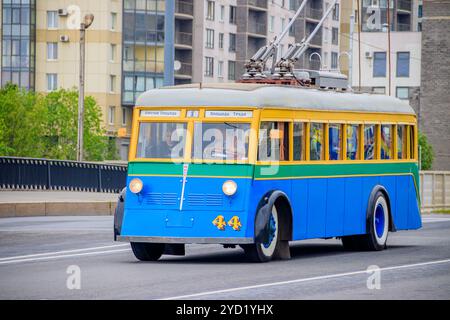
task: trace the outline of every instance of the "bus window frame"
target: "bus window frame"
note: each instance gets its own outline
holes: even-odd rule
[[[293,119],[285,118],[260,118],[257,125],[256,151],[255,164],[268,164],[278,162],[284,163],[293,161]],[[258,159],[259,147],[260,131],[262,122],[269,122],[288,123],[288,149],[289,147],[288,154],[288,160],[262,160]]]

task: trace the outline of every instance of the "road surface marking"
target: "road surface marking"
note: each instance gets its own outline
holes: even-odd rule
[[[74,257],[83,256],[96,255],[121,252],[130,251],[129,247],[126,249],[109,250],[103,251],[99,251],[80,253],[64,255],[51,256],[32,258],[28,258],[13,260],[4,261],[0,261],[0,265],[11,264],[15,263],[28,262],[46,260],[50,260],[63,258]]]
[[[97,250],[101,249],[114,248],[126,246],[130,245],[127,243],[124,244],[110,245],[107,246],[91,247],[79,249],[68,250],[52,252],[43,253],[26,255],[1,258],[0,257],[0,262],[10,260],[14,260],[26,258],[38,257],[52,255],[58,255],[62,254],[79,252]]]
[[[219,290],[213,291],[209,291],[186,295],[164,298],[157,300],[169,300],[190,299],[195,297],[218,294],[241,291],[269,287],[274,286],[287,285],[297,283],[320,280],[336,278],[356,275],[363,274],[367,274],[367,270],[358,271],[343,273],[326,275],[307,278],[303,278],[285,281],[275,282],[256,285],[240,287]],[[446,263],[450,263],[450,259],[444,259],[446,260],[441,260],[419,263],[396,266],[380,268],[380,271],[396,270],[401,269],[418,267],[439,264]]]
[[[422,221],[424,223],[443,222],[450,221],[450,218],[442,217],[444,218],[435,217],[437,218],[423,218]]]

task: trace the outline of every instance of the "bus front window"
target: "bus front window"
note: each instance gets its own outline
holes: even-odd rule
[[[186,129],[187,131],[186,123],[173,123],[151,122],[142,122],[140,124],[138,142],[136,158],[176,159],[184,158],[184,151],[186,136]]]
[[[194,136],[192,154],[193,159],[208,160],[227,160],[244,161],[248,160],[249,139],[250,131],[250,123],[231,123],[227,122],[209,123],[204,123],[196,122],[194,126]]]

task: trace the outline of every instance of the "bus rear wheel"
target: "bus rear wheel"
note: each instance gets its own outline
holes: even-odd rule
[[[163,253],[165,248],[165,244],[155,243],[143,243],[131,242],[131,247],[134,254],[137,259],[143,261],[156,261],[161,257]]]
[[[253,244],[243,246],[246,255],[251,261],[256,262],[267,262],[273,259],[275,253],[278,248],[280,241],[280,230],[278,213],[275,204],[272,209],[267,228],[269,233],[267,241],[263,243],[261,242],[257,242]]]
[[[389,208],[384,194],[379,190],[375,195],[374,200],[371,204],[369,211],[371,213],[367,222],[369,227],[369,231],[367,234],[341,237],[344,248],[351,250],[378,251],[385,249],[389,230]]]

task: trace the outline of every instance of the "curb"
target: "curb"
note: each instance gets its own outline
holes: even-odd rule
[[[51,202],[7,203],[0,203],[0,218],[13,217],[49,216],[82,216],[105,215],[113,215],[116,207],[116,201],[93,201],[91,202]]]

